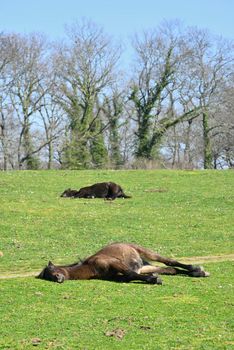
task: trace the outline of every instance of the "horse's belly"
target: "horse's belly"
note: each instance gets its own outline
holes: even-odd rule
[[[143,265],[143,261],[140,259],[132,259],[129,264],[131,269],[136,272],[138,272],[138,271]]]

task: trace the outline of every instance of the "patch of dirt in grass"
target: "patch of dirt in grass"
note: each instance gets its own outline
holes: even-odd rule
[[[35,277],[41,272],[37,271],[38,272],[33,271],[35,272],[19,273],[1,273],[0,278],[1,279],[7,279],[16,278],[31,277]]]
[[[118,329],[113,329],[115,330],[105,332],[105,336],[112,337],[116,338],[118,340],[122,340],[125,335],[126,331],[122,329],[116,328]]]
[[[234,254],[225,254],[221,255],[202,256],[188,257],[183,257],[177,260],[187,263],[193,263],[197,264],[202,263],[211,263],[227,261],[234,261]]]
[[[162,188],[155,188],[153,189],[147,189],[143,192],[156,192],[163,193],[161,192],[166,192],[169,190]]]

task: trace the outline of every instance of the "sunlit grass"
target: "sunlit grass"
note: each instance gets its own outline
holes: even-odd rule
[[[172,257],[186,257],[233,254],[234,213],[234,172],[230,171],[58,171],[23,172],[0,173],[0,252],[0,275],[38,271],[50,260],[56,263],[70,263],[91,254],[105,244],[115,241],[135,242]],[[163,276],[164,286],[153,286],[140,283],[120,284],[101,281],[71,281],[60,285],[38,280],[32,277],[0,280],[0,292],[1,300],[0,349],[31,349],[36,338],[40,349],[160,349],[232,349],[234,345],[233,332],[233,261],[205,263],[206,270],[211,271],[211,277],[206,279],[196,279]],[[126,193],[132,195],[133,199],[110,201],[59,198],[60,194],[67,187],[76,188],[97,182],[111,180],[122,185]],[[121,337],[117,336],[119,329]]]

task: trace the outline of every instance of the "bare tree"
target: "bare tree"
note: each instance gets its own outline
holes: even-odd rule
[[[212,116],[212,124],[215,126],[212,130],[212,153],[214,168],[221,168],[225,167],[234,168],[234,116],[233,112],[234,108],[234,79],[230,79],[228,83],[228,87],[224,88],[218,99],[216,103],[216,107]]]
[[[13,146],[12,142],[13,136],[13,132],[15,128],[15,122],[12,108],[10,104],[9,97],[9,93],[10,89],[13,85],[16,77],[11,74],[10,66],[15,57],[15,55],[17,48],[15,44],[14,35],[1,33],[0,36],[0,139],[1,151],[3,155],[3,169],[7,170],[9,163],[9,161],[13,167],[13,161],[12,156]]]
[[[56,101],[55,96],[56,94],[54,90],[51,85],[49,92],[44,95],[42,101],[42,106],[39,111],[41,118],[44,131],[44,137],[45,141],[44,142],[46,145],[45,149],[47,152],[48,161],[47,162],[47,168],[50,169],[53,167],[53,162],[55,158],[55,154],[57,142],[58,139],[61,138],[65,128],[64,113],[61,109],[60,105]]]
[[[191,28],[187,34],[187,44],[191,53],[187,58],[187,63],[183,70],[184,82],[186,82],[181,90],[181,96],[195,106],[201,109],[202,138],[203,142],[203,162],[204,168],[213,168],[212,143],[212,135],[217,128],[219,127],[220,123],[214,123],[215,121],[213,117],[217,104],[216,102],[230,77],[233,72],[233,64],[234,60],[233,51],[233,44],[221,38],[212,37],[207,31],[195,28]]]
[[[18,118],[21,130],[20,131],[18,141],[18,165],[20,169],[26,162],[26,169],[34,168],[38,166],[35,156],[42,148],[46,146],[47,142],[38,144],[34,144],[33,139],[32,127],[33,125],[33,118],[37,116],[38,111],[42,108],[43,102],[42,100],[46,92],[43,83],[46,77],[46,49],[45,38],[36,33],[25,37],[19,35],[15,38],[17,47],[17,51],[11,66],[11,72],[16,78],[10,92],[11,103]]]
[[[105,126],[100,118],[100,109],[98,108],[97,101],[102,99],[101,97],[102,93],[106,93],[108,88],[114,80],[114,70],[120,54],[119,49],[113,46],[110,39],[104,33],[102,29],[93,23],[85,20],[83,23],[76,23],[66,29],[70,41],[69,44],[59,48],[55,61],[58,75],[60,79],[60,93],[59,102],[70,120],[70,136],[69,149],[74,151],[70,156],[76,164],[76,166],[87,167],[91,164],[95,166],[99,166],[100,158],[105,159],[107,154],[105,148],[103,136],[103,132]],[[98,154],[102,157],[95,158]]]

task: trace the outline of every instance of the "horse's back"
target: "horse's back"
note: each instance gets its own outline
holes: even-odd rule
[[[104,247],[95,254],[92,256],[97,256],[101,255],[103,258],[103,255],[106,259],[110,258],[114,258],[117,259],[127,265],[132,263],[130,262],[134,261],[138,261],[141,262],[141,258],[137,250],[131,244],[125,243],[113,243]]]

